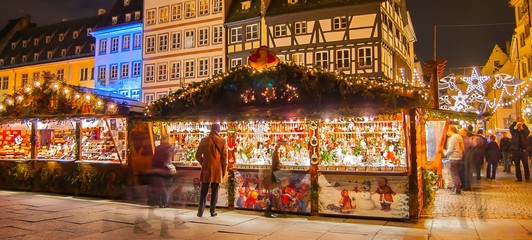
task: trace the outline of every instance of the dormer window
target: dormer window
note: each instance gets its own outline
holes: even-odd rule
[[[34,53],[34,61],[38,61],[39,59],[39,53]]]
[[[61,55],[62,57],[66,56],[66,49],[61,49]]]
[[[46,43],[50,43],[51,39],[51,36],[46,36]]]
[[[90,36],[91,31],[92,33],[92,28],[87,28],[87,36]]]
[[[4,60],[2,59],[0,59],[0,66],[3,66],[4,64]]]
[[[54,56],[53,55],[52,51],[48,51],[47,54],[47,58],[50,59]]]
[[[95,44],[90,44],[90,51],[93,52],[94,52],[95,46]]]
[[[34,40],[34,46],[37,46],[39,44],[39,40],[40,39],[36,38]]]
[[[140,20],[140,11],[135,11],[134,15],[135,13],[135,20]]]
[[[118,17],[117,16],[113,16],[112,19],[112,23],[113,25],[117,24],[118,20]]]
[[[23,41],[23,46],[24,48],[27,47],[28,43],[28,41],[26,40]]]
[[[248,10],[250,8],[251,4],[251,0],[246,0],[248,1],[242,1],[241,4],[241,9],[244,10]]]
[[[125,16],[125,22],[130,22],[131,20],[131,13],[127,13]]]
[[[12,63],[10,64],[15,64],[15,57],[11,57],[10,62]]]
[[[124,6],[129,6],[130,2],[130,0],[124,0]]]
[[[73,34],[73,39],[77,39],[79,35],[79,32],[78,31],[74,31]]]
[[[81,46],[76,46],[75,48],[75,52],[76,54],[80,54],[81,52]]]
[[[27,57],[28,56],[24,55],[22,57],[22,62],[26,63],[25,62],[27,61]]]
[[[299,0],[287,0],[288,4],[296,4],[298,1]]]
[[[63,41],[64,39],[65,34],[61,33],[63,34],[59,34],[59,41]]]
[[[15,49],[16,47],[16,43],[12,43],[11,46],[12,49]]]

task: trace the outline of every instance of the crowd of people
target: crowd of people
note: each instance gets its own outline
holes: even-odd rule
[[[471,184],[474,175],[476,180],[481,180],[481,169],[485,161],[487,162],[485,179],[495,181],[498,163],[501,161],[504,167],[503,171],[507,173],[511,173],[510,167],[513,161],[515,169],[516,182],[522,182],[523,178],[521,168],[523,164],[524,180],[530,183],[530,174],[528,164],[528,157],[532,155],[532,136],[527,126],[524,122],[522,118],[518,118],[510,127],[508,132],[504,132],[499,144],[495,135],[484,136],[484,130],[480,129],[475,133],[472,125],[459,130],[455,125],[450,125],[447,134],[448,137],[446,147],[442,153],[450,161],[449,169],[453,185],[452,194],[461,194],[462,191],[471,191]]]

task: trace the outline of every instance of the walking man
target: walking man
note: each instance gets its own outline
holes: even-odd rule
[[[528,143],[527,138],[530,133],[528,128],[521,117],[517,117],[517,122],[513,122],[513,123],[510,127],[510,132],[512,136],[512,146],[511,144],[512,152],[512,156],[515,166],[516,178],[516,182],[522,182],[522,175],[520,167],[522,161],[525,177],[525,179],[528,183],[530,180],[530,174],[528,164],[528,158],[527,147]]]
[[[201,183],[200,198],[197,216],[202,217],[205,208],[208,191],[210,186],[211,190],[210,213],[212,217],[217,216],[216,209],[219,185],[221,183],[227,172],[228,159],[227,158],[227,145],[224,139],[219,135],[220,129],[220,124],[213,124],[211,127],[211,131],[208,136],[204,137],[200,142],[198,149],[195,156],[196,160],[201,164],[201,172],[200,177]]]

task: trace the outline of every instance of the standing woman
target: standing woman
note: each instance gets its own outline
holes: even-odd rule
[[[447,145],[447,149],[444,150],[443,154],[449,159],[450,163],[450,170],[451,176],[454,184],[454,188],[451,193],[455,195],[457,194],[461,194],[461,183],[459,173],[462,163],[463,152],[464,148],[464,144],[462,138],[458,133],[457,127],[455,125],[451,125],[448,130],[447,135],[449,136]]]
[[[498,163],[502,157],[501,152],[498,145],[495,140],[497,139],[494,135],[490,135],[490,142],[487,144],[486,153],[485,152],[487,162],[486,175],[486,179],[489,179],[494,180],[496,176],[496,171]]]
[[[510,135],[508,131],[503,132],[503,137],[500,142],[500,148],[502,155],[502,161],[504,165],[504,172],[511,174],[511,169],[510,171],[511,165],[511,140]]]

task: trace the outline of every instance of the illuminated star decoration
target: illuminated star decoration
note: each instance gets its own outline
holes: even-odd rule
[[[474,68],[471,77],[462,77],[462,81],[468,84],[468,87],[466,91],[466,95],[474,91],[479,91],[483,95],[485,94],[485,90],[483,84],[489,80],[491,78],[488,76],[482,76],[478,75],[476,68]]]
[[[466,101],[469,96],[470,95],[463,95],[461,91],[459,90],[458,89],[458,94],[454,96],[450,96],[455,100],[454,106],[450,107],[451,110],[456,111],[462,112],[464,111],[468,111],[471,106],[469,106],[466,102]]]

